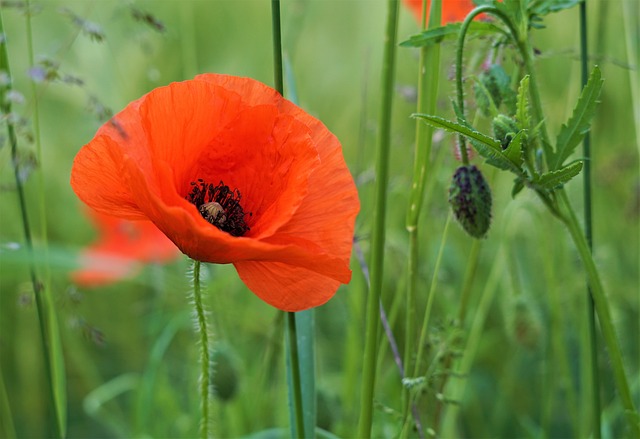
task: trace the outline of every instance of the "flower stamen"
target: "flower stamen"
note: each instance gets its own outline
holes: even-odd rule
[[[240,203],[241,197],[241,192],[237,189],[232,190],[221,181],[218,185],[207,183],[202,179],[198,179],[197,182],[191,182],[192,189],[186,199],[197,207],[200,213],[205,220],[219,229],[237,237],[243,235],[250,229],[245,220],[246,215],[252,216],[251,212],[245,213]]]

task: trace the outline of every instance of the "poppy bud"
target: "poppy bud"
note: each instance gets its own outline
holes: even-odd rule
[[[478,107],[484,115],[490,115],[490,110],[491,102],[497,109],[505,101],[509,100],[509,95],[513,93],[510,89],[510,79],[508,75],[501,66],[497,64],[493,64],[487,69],[478,75],[478,81],[474,86],[474,93]]]
[[[454,173],[449,192],[449,202],[456,218],[467,233],[476,238],[481,238],[485,236],[490,226],[491,214],[491,206],[492,202],[490,189],[484,178],[478,168],[473,165],[466,165],[458,168]]]
[[[518,126],[515,120],[503,114],[500,114],[494,118],[492,122],[492,126],[494,137],[501,142],[502,150],[506,149],[511,141],[515,136],[519,130]]]

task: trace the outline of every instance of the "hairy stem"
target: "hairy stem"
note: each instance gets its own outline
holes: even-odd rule
[[[200,278],[200,270],[201,262],[193,260],[193,302],[195,310],[196,322],[196,331],[200,338],[200,365],[201,369],[200,378],[200,386],[201,408],[202,417],[200,428],[200,435],[202,439],[207,439],[209,436],[209,393],[210,379],[209,368],[210,364],[209,341],[209,336],[206,318],[206,314],[202,300],[202,296]]]

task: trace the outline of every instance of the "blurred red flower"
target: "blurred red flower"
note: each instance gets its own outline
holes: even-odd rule
[[[463,21],[468,13],[476,7],[471,0],[442,0],[442,16],[441,23],[443,26],[450,23]],[[421,22],[422,16],[423,0],[402,0],[406,7],[408,7],[415,17],[418,22]],[[427,15],[426,20],[428,23],[429,15],[429,10],[431,1],[427,0]]]
[[[215,263],[233,263],[242,281],[264,301],[282,310],[295,311],[321,305],[331,298],[340,284],[349,282],[351,275],[349,264],[355,219],[360,208],[356,188],[344,161],[340,142],[322,123],[282,97],[272,88],[252,79],[206,73],[194,79],[158,88],[132,103],[99,129],[94,139],[79,151],[72,168],[71,185],[81,200],[94,209],[124,218],[150,220],[172,240],[182,252],[199,261]]]
[[[97,286],[111,283],[135,275],[141,268],[142,263],[156,263],[167,262],[175,258],[180,254],[177,248],[151,221],[130,221],[89,210],[88,215],[97,228],[99,235],[95,242],[81,251],[79,262],[81,267],[71,273],[72,280],[78,285],[88,287]]]

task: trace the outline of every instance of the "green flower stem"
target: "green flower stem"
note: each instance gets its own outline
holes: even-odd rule
[[[388,175],[390,152],[390,133],[395,70],[395,55],[397,32],[398,0],[388,0],[388,11],[382,72],[382,92],[381,109],[379,119],[379,134],[377,147],[376,166],[375,207],[374,213],[371,248],[371,283],[367,306],[365,344],[363,362],[363,375],[360,414],[357,438],[370,438],[372,425],[373,399],[375,385],[377,348],[379,327],[379,306],[383,281],[383,272]]]
[[[603,337],[608,350],[614,378],[633,437],[640,437],[640,418],[635,408],[626,376],[620,348],[613,324],[609,307],[599,275],[586,239],[581,229],[576,216],[571,206],[568,198],[564,190],[559,190],[559,198],[565,208],[562,220],[569,232],[579,253],[586,271],[594,303]]]
[[[272,10],[272,35],[273,45],[274,67],[274,88],[282,95],[284,94],[283,87],[283,67],[282,46],[281,27],[280,0],[271,0]]]
[[[598,363],[598,346],[597,341],[595,311],[592,293],[587,280],[587,292],[588,296],[587,305],[588,332],[590,351],[590,368],[588,372],[590,376],[591,397],[591,416],[586,417],[593,419],[593,439],[600,439],[602,428],[601,424],[600,381]],[[583,143],[583,154],[584,160],[583,171],[584,192],[583,196],[584,204],[585,237],[590,251],[592,253],[592,210],[591,171],[591,153],[590,130],[585,135]],[[587,63],[588,57],[587,34],[587,21],[586,0],[579,4],[580,18],[581,75],[581,84],[583,88],[588,83],[589,71]]]
[[[288,362],[289,372],[291,378],[289,382],[290,387],[289,391],[291,405],[290,409],[294,412],[289,416],[293,419],[295,426],[294,430],[296,437],[305,438],[307,435],[305,429],[305,414],[303,403],[300,361],[298,345],[298,335],[296,323],[296,313],[292,312],[287,312],[287,332],[289,360]],[[272,30],[274,65],[274,88],[282,95],[284,95],[284,74],[282,48],[280,0],[272,0]],[[312,423],[312,421],[315,417],[313,406],[309,405],[308,423]],[[312,376],[307,376],[306,382],[314,384],[313,369],[305,371]],[[308,390],[312,391],[312,386],[308,385]]]
[[[200,338],[200,365],[201,369],[200,380],[200,385],[201,407],[202,416],[200,428],[200,438],[205,439],[209,438],[209,404],[210,400],[209,396],[210,376],[209,367],[210,363],[209,344],[209,336],[206,318],[206,314],[202,300],[202,296],[200,280],[200,270],[201,262],[193,260],[193,303],[195,308],[196,318],[196,330]]]
[[[416,377],[420,376],[422,364],[421,363],[424,353],[424,349],[427,345],[427,339],[431,310],[437,285],[438,274],[443,256],[444,251],[448,236],[449,227],[451,220],[451,212],[449,210],[442,234],[441,241],[433,271],[425,312],[420,333],[415,365],[412,377]],[[478,240],[473,240],[474,244]]]
[[[61,358],[59,336],[57,329],[57,320],[51,299],[46,295],[48,290],[39,282],[33,257],[33,244],[23,183],[19,174],[19,169],[17,149],[17,138],[13,124],[8,120],[7,125],[7,132],[11,150],[11,161],[13,168],[20,209],[26,248],[28,256],[30,276],[34,294],[39,323],[39,329],[48,387],[47,395],[49,399],[50,406],[54,413],[55,428],[54,433],[55,437],[64,437],[66,433],[65,417],[66,409],[63,405],[66,399],[58,390],[63,387],[64,371]],[[5,71],[9,78],[9,85],[0,88],[0,110],[7,115],[11,112],[10,100],[5,99],[5,93],[11,89],[11,78],[6,41],[2,41],[0,45],[0,70]],[[4,35],[3,20],[0,12],[0,35]]]
[[[292,404],[294,409],[295,425],[295,437],[302,438],[308,437],[305,430],[305,425],[303,417],[302,397],[301,382],[297,335],[296,316],[296,312],[287,312],[287,323],[289,363],[291,374],[292,390],[291,388],[292,397]]]
[[[460,306],[459,307],[458,316],[459,324],[464,327],[468,306],[479,261],[479,257],[482,241],[477,239],[473,239],[469,253],[465,273],[463,279],[461,290]]]
[[[431,126],[416,120],[415,157],[409,209],[407,215],[407,228],[409,236],[408,287],[407,291],[404,366],[404,377],[410,377],[415,346],[415,339],[414,334],[418,269],[419,258],[418,221],[424,198],[425,185],[427,176],[427,169],[431,154],[433,131]],[[435,113],[439,80],[440,54],[440,44],[421,47],[418,68],[418,85],[417,112],[431,114]],[[437,0],[432,3],[431,8],[429,27],[437,27],[440,21],[441,13],[441,1]],[[409,390],[405,388],[403,392],[405,401],[404,408],[404,415],[406,420],[409,414],[410,400]],[[427,2],[423,1],[423,24],[427,10]]]

